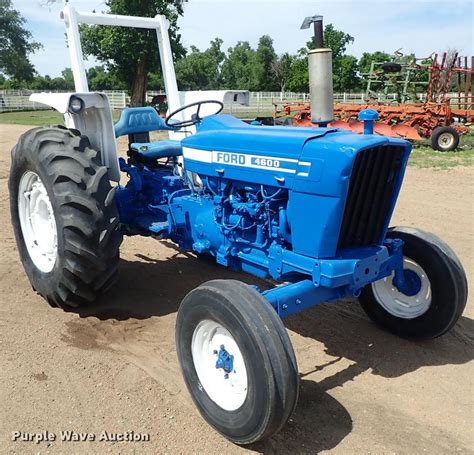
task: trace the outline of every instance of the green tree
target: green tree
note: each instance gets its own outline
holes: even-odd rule
[[[255,54],[255,50],[251,48],[250,44],[246,41],[239,41],[233,48],[229,48],[227,57],[223,63],[221,72],[223,86],[230,89],[251,90],[259,90],[255,69],[256,58]]]
[[[347,45],[354,42],[354,38],[350,35],[344,32],[338,30],[334,28],[333,24],[327,24],[324,29],[324,46],[331,49],[333,54],[333,61],[338,59],[344,55],[346,51]],[[314,49],[314,40],[307,41],[307,49]]]
[[[44,76],[38,75],[31,81],[29,81],[27,87],[33,90],[61,90],[61,85],[58,80],[56,80],[47,75]]]
[[[151,90],[163,90],[164,88],[164,81],[161,72],[152,72],[148,73],[148,89]],[[179,80],[178,83],[179,85]]]
[[[273,45],[273,39],[268,35],[263,35],[259,40],[258,46],[255,53],[255,66],[254,70],[255,72],[256,82],[260,91],[273,91],[278,90],[279,84],[272,68],[277,58]]]
[[[74,81],[73,74],[71,68],[67,67],[69,68],[65,68],[61,73],[63,79],[64,79],[67,90],[74,90]]]
[[[356,58],[345,54],[347,46],[354,42],[354,38],[350,35],[342,31],[336,30],[332,24],[325,25],[324,36],[324,45],[332,50],[333,66],[333,85],[335,91],[346,91],[351,90],[357,87],[359,82],[357,75],[357,62]],[[312,48],[315,44],[311,41]]]
[[[286,86],[287,90],[294,92],[309,92],[308,69],[307,50],[304,48],[299,50],[298,54],[294,58],[291,66],[291,70]]]
[[[150,30],[116,27],[82,26],[81,31],[84,53],[88,55],[92,55],[105,64],[108,70],[114,72],[121,82],[125,83],[131,93],[131,105],[136,106],[144,105],[149,72],[159,72],[159,55],[155,30]],[[175,60],[185,55],[176,24],[179,16],[183,14],[182,0],[107,0],[106,4],[109,13],[135,16],[153,17],[157,14],[164,14],[170,22],[170,40]]]
[[[222,40],[216,37],[210,44],[209,48],[202,52],[194,46],[191,46],[191,52],[182,59],[177,62],[176,67],[176,74],[179,88],[182,90],[196,90],[219,89],[221,82],[221,77],[220,72],[222,64],[225,58],[225,53],[221,51]]]
[[[357,60],[353,57],[345,54],[347,46],[355,40],[351,35],[334,28],[333,24],[326,24],[324,31],[324,47],[332,49],[333,67],[333,78],[334,90],[340,91],[351,90],[357,87],[359,83],[359,79],[357,75]],[[307,49],[302,49],[299,52],[292,66],[292,73],[288,83],[288,89],[294,91],[302,91],[307,92],[309,89],[307,55],[307,50],[314,48],[314,42],[311,40],[307,42]]]
[[[349,55],[342,55],[338,62],[338,70],[334,72],[333,77],[333,84],[334,90],[338,92],[345,91],[350,91],[358,89],[360,86],[360,79],[358,75],[358,62],[356,57]]]
[[[126,90],[126,85],[118,78],[116,73],[113,69],[108,71],[102,66],[94,66],[87,71],[87,76],[90,88],[90,90],[94,91],[109,90]]]
[[[33,41],[31,33],[24,27],[26,21],[17,10],[13,9],[11,0],[0,0],[0,73],[21,81],[29,81],[33,79],[35,72],[35,68],[29,59],[29,55],[37,50],[42,46],[38,43]]]
[[[295,57],[287,53],[285,53],[278,57],[272,62],[271,69],[274,75],[278,85],[280,91],[285,91],[287,87],[287,84],[291,77],[292,71],[292,67],[294,63]]]

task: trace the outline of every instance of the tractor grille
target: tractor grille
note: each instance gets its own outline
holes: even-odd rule
[[[390,207],[394,189],[400,171],[404,149],[402,147],[386,146],[363,151],[358,154],[353,167],[345,209],[337,248],[342,248],[363,246],[380,243],[381,238]]]

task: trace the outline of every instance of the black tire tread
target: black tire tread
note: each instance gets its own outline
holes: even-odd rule
[[[54,193],[52,197],[56,200],[55,216],[60,218],[62,230],[58,235],[62,235],[64,243],[60,274],[54,286],[33,285],[51,304],[62,307],[76,307],[92,303],[106,287],[110,286],[111,277],[116,276],[119,262],[119,247],[123,238],[118,228],[119,217],[116,206],[113,202],[114,190],[110,184],[106,167],[101,164],[99,152],[92,148],[87,137],[81,135],[75,130],[69,130],[62,127],[37,127],[23,134],[12,152],[12,173],[10,179],[10,193],[12,193],[14,182],[15,163],[20,159],[25,158],[34,163],[46,174]],[[21,229],[16,229],[17,242],[22,241]],[[12,201],[12,219],[14,219],[16,201]]]
[[[468,291],[468,284],[466,272],[460,260],[452,248],[444,241],[432,233],[420,229],[403,226],[390,227],[390,232],[406,234],[416,236],[426,241],[433,247],[438,249],[444,254],[453,277],[456,281],[459,294],[459,301],[461,304],[457,306],[457,310],[451,322],[439,336],[443,335],[452,329],[463,312],[467,303]]]
[[[280,390],[278,395],[282,398],[283,402],[281,407],[285,412],[275,420],[275,424],[268,427],[265,433],[258,439],[264,439],[277,432],[283,427],[296,408],[299,394],[299,378],[298,374],[291,374],[298,371],[296,357],[292,346],[285,328],[280,318],[274,309],[263,296],[248,285],[238,280],[214,280],[204,283],[202,286],[214,287],[230,294],[229,296],[235,299],[242,299],[242,296],[246,296],[247,301],[252,302],[263,314],[260,320],[261,327],[268,327],[268,321],[272,321],[271,327],[277,332],[269,331],[273,341],[271,345],[276,351],[272,357],[272,362],[275,367],[273,371],[276,377],[276,385],[286,384],[285,390]],[[279,361],[283,358],[287,359],[284,363],[285,365],[288,361],[291,366],[292,371],[287,371]],[[292,403],[292,406],[286,406],[287,402]]]
[[[453,328],[464,310],[467,302],[468,286],[465,271],[459,259],[451,248],[443,241],[433,234],[414,228],[401,226],[390,228],[386,238],[399,238],[416,248],[419,256],[420,251],[426,251],[434,259],[429,263],[432,267],[436,267],[435,271],[438,275],[445,273],[442,277],[443,286],[439,288],[439,282],[431,283],[439,289],[433,294],[438,301],[437,305],[443,305],[448,312],[433,326],[430,317],[426,319],[424,315],[412,320],[402,320],[388,313],[379,305],[374,296],[370,285],[364,288],[359,298],[360,303],[365,312],[375,323],[401,337],[416,340],[426,340],[436,338],[443,335]],[[436,297],[436,292],[441,295],[448,294],[443,297]],[[433,317],[437,313],[431,313]]]
[[[189,293],[183,300],[178,313],[176,336],[176,343],[181,365],[184,371],[180,352],[184,349],[181,335],[183,316],[188,309],[192,309],[195,301],[193,297],[198,293],[209,292],[223,297],[232,313],[247,326],[252,333],[259,334],[255,339],[255,344],[267,359],[265,368],[273,378],[271,382],[273,389],[273,400],[268,402],[266,420],[261,422],[259,427],[254,429],[252,433],[239,437],[230,436],[212,423],[200,407],[192,392],[193,386],[185,375],[185,381],[198,408],[205,419],[218,431],[233,442],[242,445],[246,445],[266,439],[281,429],[292,414],[297,404],[299,388],[299,379],[296,358],[287,333],[280,318],[275,311],[262,295],[248,285],[236,280],[213,280],[203,284]]]
[[[460,136],[458,132],[454,128],[447,126],[438,126],[432,131],[431,138],[431,145],[433,149],[441,152],[454,151],[458,147],[460,140]],[[444,132],[448,132],[454,135],[454,143],[452,147],[448,149],[443,148],[439,145],[438,140],[440,135],[444,133]]]

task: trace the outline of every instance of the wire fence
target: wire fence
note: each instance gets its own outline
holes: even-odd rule
[[[254,117],[258,116],[271,115],[273,111],[273,103],[278,102],[305,102],[309,101],[309,95],[305,93],[279,92],[250,92],[250,101],[249,106],[245,106],[233,104],[229,104],[225,106],[225,112],[236,114],[240,116],[245,116]],[[32,110],[51,109],[46,105],[30,101],[29,96],[33,93],[38,93],[42,91],[38,90],[36,91],[28,90],[0,90],[0,112],[6,112]],[[126,91],[104,91],[108,96],[112,109],[122,109],[130,104],[130,97]],[[463,94],[451,93],[449,95],[451,108],[458,109],[472,109],[472,94]],[[337,103],[366,103],[365,92],[359,93],[334,93],[334,101]],[[376,95],[376,101],[382,101],[395,102],[397,98],[396,94],[381,94]],[[147,91],[147,101],[151,102],[156,95],[165,95],[164,91]],[[59,93],[62,91],[57,91],[54,93]]]

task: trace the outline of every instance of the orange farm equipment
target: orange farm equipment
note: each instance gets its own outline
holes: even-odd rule
[[[428,71],[429,79],[423,102],[407,103],[369,100],[364,103],[335,103],[334,108],[334,119],[329,126],[350,130],[359,133],[363,132],[363,123],[357,120],[358,114],[362,109],[372,109],[377,111],[379,115],[379,120],[375,125],[375,133],[391,137],[400,137],[412,140],[431,139],[432,148],[441,151],[450,151],[456,149],[459,143],[460,136],[469,132],[468,125],[472,122],[474,117],[473,96],[474,80],[472,67],[473,57],[471,57],[471,69],[467,64],[467,58],[459,58],[456,54],[449,57],[444,53],[439,63],[437,54],[432,57],[430,65],[424,65],[414,62],[410,67],[411,71],[421,70]],[[316,126],[311,121],[311,109],[309,103],[293,102],[276,102],[274,116],[276,120],[285,117],[291,119],[291,124],[295,126]]]

